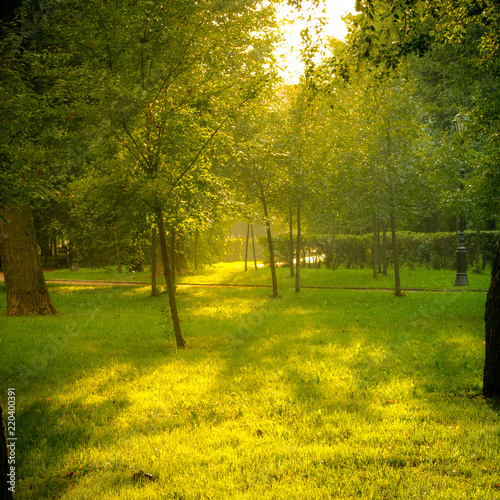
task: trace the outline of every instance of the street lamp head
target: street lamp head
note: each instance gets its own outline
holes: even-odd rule
[[[459,113],[458,113],[452,121],[457,132],[463,132],[466,128],[466,122],[467,122],[469,118],[464,116]]]

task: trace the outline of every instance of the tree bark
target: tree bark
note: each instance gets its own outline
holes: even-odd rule
[[[399,266],[398,260],[397,241],[394,207],[391,206],[390,211],[391,233],[392,240],[393,260],[395,276],[395,295],[399,297],[403,296],[401,289]]]
[[[300,264],[301,258],[300,251],[301,253],[301,204],[300,199],[297,204],[297,235],[296,258],[296,277],[295,292],[298,293],[300,292],[300,274],[301,268]]]
[[[267,202],[262,187],[261,189],[261,201],[262,201],[265,219],[265,224],[267,236],[269,253],[270,255],[270,262],[272,281],[273,292],[272,296],[277,299],[278,295],[278,291],[274,252],[270,222],[269,218]]]
[[[483,393],[485,397],[500,399],[500,242],[499,240],[495,257],[492,268],[491,281],[487,296],[485,312],[485,361],[483,379]]]
[[[186,344],[183,338],[176,301],[174,284],[171,270],[171,266],[166,232],[161,208],[157,208],[155,211],[159,232],[163,261],[164,274],[167,287],[170,308],[177,348],[185,348]]]
[[[3,205],[2,214],[6,221],[0,217],[0,251],[7,295],[7,316],[17,316],[38,314],[49,315],[56,314],[57,310],[53,304],[46,285],[37,246],[36,235],[31,210],[24,206],[16,206],[8,202]]]
[[[4,417],[1,399],[0,400],[0,474],[0,500],[13,500],[14,496],[12,492],[9,489],[9,485],[7,481],[11,479],[7,475],[10,471],[8,447]]]

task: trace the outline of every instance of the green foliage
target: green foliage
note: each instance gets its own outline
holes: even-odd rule
[[[397,232],[398,246],[398,256],[400,265],[412,269],[416,266],[422,266],[434,269],[454,269],[456,265],[457,233],[431,233]],[[350,235],[340,234],[335,237],[335,258],[336,266],[361,269],[371,265],[371,258],[373,243],[373,235]],[[332,262],[332,236],[320,235],[304,235],[302,245],[304,255],[310,251],[315,255],[321,256],[329,268]],[[491,265],[495,254],[498,235],[498,231],[480,231],[480,242],[482,269],[487,265]],[[289,265],[289,235],[283,234],[273,238],[279,262]],[[470,264],[478,235],[475,231],[465,232]],[[386,242],[386,255],[389,265],[392,265],[392,249],[389,235]],[[383,244],[382,239],[378,255],[382,254]]]
[[[230,222],[219,220],[213,224],[205,227],[198,232],[197,245],[197,264],[200,268],[208,265],[212,265],[218,262],[224,261],[226,256],[232,254],[235,250],[230,238],[228,238],[230,230]],[[192,233],[188,238],[186,246],[187,252],[187,257],[194,268],[194,243],[195,237]]]

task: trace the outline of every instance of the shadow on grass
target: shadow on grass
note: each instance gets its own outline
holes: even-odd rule
[[[456,411],[450,414],[450,406],[460,406],[456,400],[475,393],[481,364],[476,348],[482,341],[458,298],[416,297],[397,299],[386,294],[316,291],[269,300],[269,290],[181,290],[178,296],[184,332],[190,349],[182,352],[169,349],[168,316],[160,309],[166,306],[166,297],[150,298],[147,290],[116,289],[101,291],[78,289],[60,297],[62,316],[53,318],[52,328],[64,328],[71,320],[78,325],[70,342],[62,345],[19,393],[18,431],[28,451],[20,457],[21,485],[27,492],[29,479],[38,478],[37,486],[45,499],[65,492],[79,476],[99,470],[117,442],[133,443],[131,435],[152,439],[156,434],[202,429],[207,432],[229,424],[246,429],[252,439],[295,440],[298,444],[311,443],[320,435],[326,444],[349,443],[363,429],[388,427],[392,419],[410,425],[412,419],[444,426],[459,418]],[[108,474],[137,467],[120,459],[109,459]],[[394,453],[386,458],[386,465],[403,468],[415,463]],[[350,458],[345,468],[377,461],[375,457]],[[38,319],[23,320],[29,334],[34,334]],[[22,362],[30,347],[23,343],[24,349],[14,362]],[[422,444],[425,435],[417,434],[414,441]],[[344,467],[330,457],[331,467]],[[96,456],[99,446],[106,450]],[[21,377],[8,382],[21,383]],[[462,313],[455,321],[458,307]],[[40,493],[29,498],[43,498]]]
[[[327,306],[348,309],[351,317],[334,314],[317,304],[315,308],[310,299],[296,297],[284,299],[283,304],[272,300],[257,306],[254,311],[240,317],[240,323],[228,339],[229,355],[223,380],[229,379],[245,363],[253,364],[262,376],[274,372],[276,386],[285,387],[290,399],[333,411],[363,412],[367,421],[377,416],[373,406],[383,409],[388,401],[420,398],[430,405],[434,394],[439,398],[472,397],[480,395],[479,377],[483,360],[480,353],[484,340],[476,334],[475,324],[459,325],[460,334],[455,336],[448,326],[439,323],[449,321],[447,309],[433,310],[442,299],[433,297],[429,303],[431,311],[418,314],[418,308],[426,303],[419,298],[402,300],[413,301],[414,306],[402,303],[400,299],[384,296],[388,310],[393,309],[393,316],[377,324],[369,310],[360,313],[366,300],[360,293],[357,297],[346,293],[345,301]],[[316,300],[323,301],[327,294],[315,292]],[[446,409],[438,405],[442,417],[446,418]],[[289,325],[287,332],[278,333],[284,324]],[[325,327],[325,316],[330,318],[330,326]]]

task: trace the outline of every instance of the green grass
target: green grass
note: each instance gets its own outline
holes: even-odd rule
[[[394,271],[390,269],[387,276],[380,274],[374,280],[371,268],[361,269],[349,269],[339,268],[334,271],[324,268],[320,269],[304,268],[301,271],[301,285],[306,286],[378,288],[394,288]],[[181,277],[180,283],[243,284],[260,284],[270,285],[270,271],[268,267],[260,267],[256,270],[249,265],[248,270],[244,272],[244,263],[240,262],[221,263],[189,276]],[[457,289],[454,285],[456,272],[451,270],[430,270],[423,268],[416,268],[412,270],[404,268],[401,271],[401,284],[403,288],[448,289]],[[481,274],[468,273],[469,286],[464,289],[487,289],[490,281],[490,269]],[[291,278],[289,268],[277,268],[278,283],[280,287],[289,288],[295,288],[295,278]]]
[[[385,291],[305,290],[299,295],[284,285],[281,299],[270,299],[268,289],[179,287],[178,299],[188,350],[175,351],[166,311],[167,297],[149,298],[149,288],[86,288],[50,284],[50,290],[60,314],[54,317],[0,318],[0,394],[5,401],[7,387],[17,388],[17,498],[22,500],[69,499],[301,499],[368,498],[500,499],[500,421],[497,407],[480,397],[484,344],[484,293],[412,293],[401,299]],[[230,265],[203,276],[216,282],[241,279]],[[5,310],[4,287],[0,289],[1,310]],[[246,272],[253,280],[262,271]],[[150,481],[141,471],[154,475]]]
[[[131,272],[125,271],[118,273],[117,268],[112,266],[104,268],[97,268],[93,269],[89,268],[81,268],[77,271],[72,271],[68,269],[47,270],[46,279],[51,280],[92,280],[115,281],[150,281],[151,274],[147,271],[143,272]]]
[[[334,271],[324,268],[320,269],[302,268],[301,273],[301,282],[303,286],[382,288],[394,288],[394,274],[391,268],[386,276],[380,274],[374,280],[371,268],[361,269],[349,269],[339,268]],[[248,271],[244,272],[244,262],[233,262],[231,263],[220,263],[215,265],[185,276],[177,277],[177,281],[182,284],[197,283],[211,284],[254,285],[270,285],[271,281],[269,267],[260,266],[256,271],[253,267],[253,263],[249,263]],[[403,288],[446,289],[448,290],[457,289],[454,285],[456,272],[452,270],[430,270],[423,268],[417,268],[413,270],[401,268],[401,283]],[[150,282],[150,272],[132,273],[125,272],[117,273],[115,268],[110,267],[105,269],[81,269],[75,272],[66,269],[54,271],[46,275],[47,279],[91,280]],[[469,286],[464,289],[487,289],[490,281],[490,270],[488,269],[481,274],[468,273]],[[286,268],[277,268],[279,286],[285,288],[295,288],[295,278],[290,278],[290,270]],[[159,278],[157,283],[164,283],[164,278]]]

